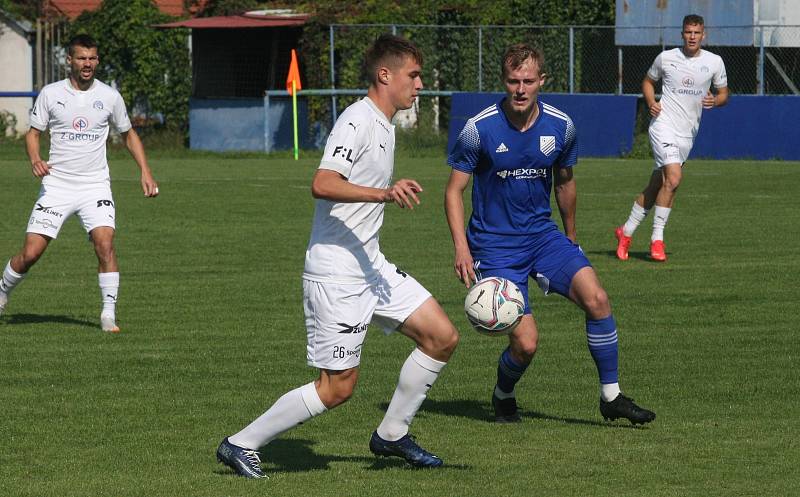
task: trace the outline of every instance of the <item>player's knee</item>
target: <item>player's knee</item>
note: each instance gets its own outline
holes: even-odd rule
[[[450,329],[439,341],[438,345],[440,352],[448,357],[453,353],[458,344],[460,338],[458,332],[452,325]]]
[[[33,249],[26,247],[17,257],[12,260],[12,267],[19,273],[24,274],[38,261],[43,254],[43,252],[36,249]]]
[[[682,175],[678,172],[679,173],[670,174],[666,175],[663,184],[663,188],[669,191],[674,192],[677,190],[681,183]]]
[[[512,353],[515,357],[515,359],[520,360],[525,364],[527,364],[531,362],[537,351],[538,347],[538,337],[524,337],[526,338],[519,339],[512,346]]]
[[[331,409],[348,401],[353,395],[355,388],[355,383],[340,383],[334,385],[332,389],[329,391],[326,399],[320,398],[328,409]]]
[[[330,376],[328,381],[320,381],[318,388],[318,394],[323,404],[329,409],[333,408],[344,403],[352,397],[357,381],[357,373],[355,369],[349,369]]]
[[[607,293],[605,291],[602,287],[599,287],[589,294],[584,301],[584,309],[588,315],[595,319],[604,317],[610,314],[610,305]]]
[[[95,242],[95,251],[98,258],[102,261],[106,262],[110,261],[114,258],[115,252],[113,244],[109,239],[108,241]]]

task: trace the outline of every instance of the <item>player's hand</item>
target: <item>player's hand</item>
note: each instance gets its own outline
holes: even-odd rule
[[[715,97],[710,91],[703,97],[702,102],[702,104],[704,109],[710,109],[714,107],[715,105]]]
[[[661,106],[660,102],[656,101],[650,106],[649,111],[651,116],[654,117],[658,117],[661,111]]]
[[[38,178],[41,178],[49,174],[50,168],[48,164],[43,160],[40,159],[33,162],[31,166],[33,175]]]
[[[410,179],[399,179],[396,183],[386,190],[385,202],[395,202],[399,207],[413,209],[415,204],[419,206],[420,202],[417,194],[423,191],[422,187],[415,181]]]
[[[454,269],[457,277],[463,282],[466,288],[470,288],[473,283],[477,282],[477,278],[475,274],[473,266],[474,262],[472,257],[468,250],[461,252],[457,250],[456,253],[454,265]]]
[[[147,175],[143,174],[141,180],[141,184],[143,192],[145,197],[154,197],[158,196],[159,192],[158,186],[156,182],[151,175]]]

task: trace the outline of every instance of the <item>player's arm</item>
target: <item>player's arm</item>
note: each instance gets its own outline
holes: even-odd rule
[[[473,259],[467,241],[465,233],[465,218],[463,198],[463,194],[470,180],[471,175],[467,173],[453,169],[445,189],[445,212],[455,250],[454,269],[458,278],[468,287],[477,280],[473,266]]]
[[[714,107],[719,107],[723,106],[727,103],[729,95],[728,87],[727,86],[719,88],[716,88],[716,95],[709,91],[703,98],[703,107],[706,109],[710,109]]]
[[[26,151],[30,160],[33,176],[40,178],[49,174],[49,166],[46,161],[42,160],[40,154],[40,138],[41,132],[38,128],[31,127],[25,136],[26,146]]]
[[[556,199],[566,236],[575,243],[577,239],[575,219],[577,199],[577,190],[572,167],[558,167],[555,177],[555,183],[554,187]]]
[[[419,205],[420,201],[416,193],[422,192],[422,188],[415,180],[407,179],[400,179],[393,185],[385,189],[362,186],[351,183],[339,172],[325,168],[317,170],[312,181],[311,191],[314,198],[323,199],[335,202],[351,203],[356,202],[394,202],[402,208],[413,209],[414,204]]]
[[[128,150],[140,169],[141,173],[141,186],[146,197],[156,197],[159,193],[158,186],[152,175],[151,171],[147,163],[143,144],[135,129],[131,128],[121,133]]]
[[[652,80],[649,76],[646,75],[642,83],[642,92],[651,116],[656,117],[661,113],[661,104],[656,99],[655,93],[656,91],[656,81]]]

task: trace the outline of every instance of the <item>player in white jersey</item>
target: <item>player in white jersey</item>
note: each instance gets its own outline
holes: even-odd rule
[[[696,15],[688,15],[683,20],[682,47],[664,51],[658,55],[643,81],[642,90],[652,118],[649,128],[650,141],[655,161],[655,166],[648,184],[635,200],[628,219],[623,225],[616,228],[615,233],[618,242],[616,254],[620,260],[628,260],[628,251],[634,231],[644,219],[651,208],[655,205],[650,251],[651,258],[656,261],[666,261],[666,251],[663,239],[663,233],[674,202],[676,191],[682,179],[682,167],[690,152],[698,130],[703,109],[707,110],[725,105],[728,99],[727,76],[722,58],[701,48],[705,35],[703,17]],[[656,83],[662,79],[662,98],[656,102],[655,93]],[[713,83],[716,95],[709,90]]]
[[[439,467],[443,460],[418,446],[408,432],[409,425],[457,344],[458,333],[436,300],[412,277],[385,259],[378,243],[385,203],[395,203],[402,208],[413,209],[422,189],[417,181],[402,178],[392,184],[395,136],[391,120],[398,110],[410,108],[422,85],[420,77],[422,56],[417,48],[405,39],[391,35],[381,35],[365,53],[364,70],[370,81],[367,97],[351,105],[341,114],[328,138],[324,154],[312,183],[312,194],[316,199],[312,231],[307,251],[303,281],[308,364],[319,369],[319,378],[282,396],[264,413],[241,431],[224,439],[217,449],[217,459],[244,477],[265,478],[257,451],[287,430],[345,402],[352,394],[356,384],[364,339],[369,323],[379,324],[387,334],[396,330],[412,339],[417,345],[401,368],[398,384],[383,420],[371,437],[368,448],[376,455],[401,457],[414,467]]]
[[[69,41],[67,61],[70,69],[69,78],[43,87],[31,111],[31,127],[26,136],[26,147],[34,176],[41,178],[42,186],[28,223],[27,233],[22,250],[9,260],[0,279],[0,314],[5,309],[11,292],[43,254],[51,241],[56,238],[65,220],[75,213],[79,217],[93,244],[98,261],[98,278],[102,299],[101,328],[105,331],[119,333],[115,310],[119,285],[119,270],[113,243],[115,228],[115,208],[110,185],[110,177],[106,154],[106,141],[111,123],[116,127],[141,171],[141,186],[146,197],[158,196],[158,188],[146,160],[142,142],[131,126],[122,97],[116,90],[95,79],[95,71],[99,61],[96,42],[87,35],[78,35]],[[50,152],[47,162],[40,157],[40,134],[48,128],[50,132]]]

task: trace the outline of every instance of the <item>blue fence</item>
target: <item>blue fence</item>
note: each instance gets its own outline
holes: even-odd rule
[[[800,96],[732,96],[726,106],[704,112],[700,128],[690,158],[734,159],[771,159],[800,160],[800,128],[797,124],[800,113]]]
[[[690,158],[728,159],[771,159],[800,160],[800,129],[797,125],[797,117],[800,113],[800,96],[765,96],[735,95],[730,98],[727,106],[704,112],[700,128]],[[638,96],[543,94],[539,98],[569,114],[577,128],[580,155],[594,157],[618,157],[630,150],[633,139]],[[502,94],[463,93],[453,95],[448,142],[448,151],[452,149],[455,140],[467,119],[502,98]]]

